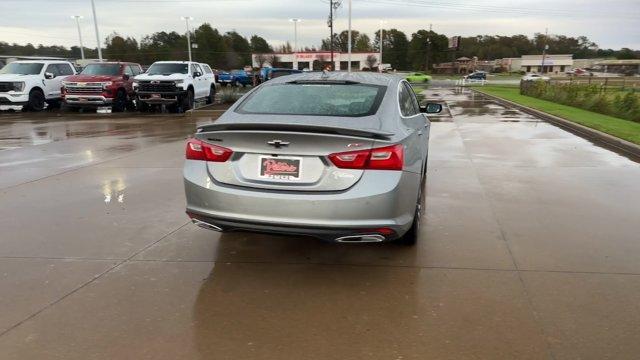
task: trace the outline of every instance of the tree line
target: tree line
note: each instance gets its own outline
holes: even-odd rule
[[[503,36],[483,35],[462,38],[458,51],[448,50],[448,36],[428,30],[419,30],[409,35],[397,29],[388,29],[383,31],[382,43],[383,47],[383,63],[387,63],[398,70],[426,70],[436,63],[446,62],[462,56],[471,57],[476,56],[482,60],[489,60],[533,54],[541,54],[545,45],[549,46],[548,54],[574,54],[574,58],[597,58],[640,59],[640,51],[624,48],[617,50],[600,48],[585,36],[573,37],[561,35],[552,35],[536,34],[531,38],[524,35]],[[240,68],[251,63],[251,53],[272,54],[279,52],[288,53],[293,50],[290,43],[274,47],[257,34],[247,38],[234,31],[230,31],[223,34],[206,23],[192,31],[190,40],[198,46],[192,49],[193,59],[220,69]],[[103,56],[107,59],[136,62],[147,65],[159,60],[179,60],[188,58],[186,34],[162,31],[146,36],[139,42],[134,38],[112,33],[107,37],[103,46]],[[76,46],[69,48],[61,46],[25,45],[11,44],[0,41],[0,55],[51,56],[74,58],[80,58],[80,48]],[[380,33],[376,32],[373,38],[355,29],[352,33],[353,50],[363,52],[378,52],[381,42]],[[347,52],[348,35],[347,30],[334,34],[333,43],[333,50]],[[331,50],[331,38],[321,39],[320,50]],[[89,58],[97,58],[97,50],[85,48],[85,55]],[[305,47],[303,51],[315,51],[316,47]]]

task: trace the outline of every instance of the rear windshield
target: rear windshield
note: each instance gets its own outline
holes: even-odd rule
[[[0,74],[11,74],[32,75],[36,75],[40,73],[44,65],[43,63],[19,63],[15,62],[7,65],[0,70]]]
[[[148,69],[147,74],[150,75],[170,75],[178,73],[179,74],[188,74],[188,65],[179,63],[155,63]]]
[[[259,88],[251,96],[241,103],[236,111],[240,113],[264,114],[301,115],[326,116],[349,116],[354,117],[371,115],[376,113],[386,89],[386,86],[380,86],[360,84],[298,84],[280,84]]]
[[[89,64],[82,70],[81,75],[96,75],[115,76],[119,75],[120,71],[120,64]]]

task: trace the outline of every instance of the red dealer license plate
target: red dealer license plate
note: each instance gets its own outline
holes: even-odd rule
[[[302,160],[301,158],[287,157],[274,157],[260,156],[260,177],[267,179],[277,180],[294,181],[300,180],[300,168]]]

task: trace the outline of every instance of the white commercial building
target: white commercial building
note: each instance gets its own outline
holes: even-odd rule
[[[262,54],[252,54],[252,64],[253,68],[270,67],[290,68],[302,70],[306,69],[321,70],[331,63],[331,52],[325,51],[319,51],[315,52],[276,53]],[[373,52],[353,52],[351,56],[351,63],[352,70],[361,70],[365,68],[377,67],[380,64],[379,53]],[[334,64],[333,69],[338,70],[348,70],[348,53],[334,52]]]
[[[519,58],[505,58],[498,61],[501,66],[509,72],[517,72],[522,71],[528,73],[562,74],[572,69],[574,65],[574,61],[571,54],[552,55],[548,55],[544,56],[544,72],[543,69],[543,55],[524,55]]]

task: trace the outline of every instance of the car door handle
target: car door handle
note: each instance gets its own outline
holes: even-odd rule
[[[423,133],[421,129],[419,132],[418,130],[418,135],[421,136],[423,135]]]

